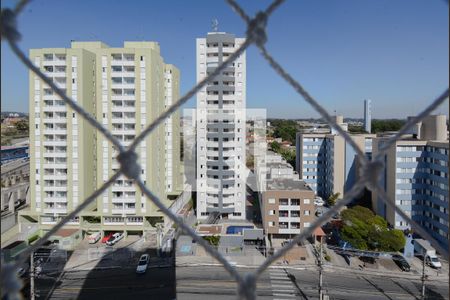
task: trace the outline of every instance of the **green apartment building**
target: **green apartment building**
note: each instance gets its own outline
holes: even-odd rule
[[[179,71],[175,66],[164,63],[160,53],[159,44],[155,42],[125,42],[123,48],[113,48],[101,42],[71,42],[71,48],[30,49],[30,59],[62,89],[126,146],[130,145],[136,136],[174,102],[179,98]],[[31,204],[29,210],[20,213],[19,223],[38,223],[42,233],[48,230],[64,216],[70,212],[114,174],[120,167],[115,158],[119,154],[109,141],[69,107],[45,84],[31,71],[29,75],[30,89],[30,172]],[[67,224],[65,228],[80,229],[84,232],[101,231],[123,231],[127,234],[144,234],[155,229],[155,224],[164,222],[164,216],[150,200],[143,196],[130,180],[122,176],[77,217]],[[182,179],[180,171],[180,127],[179,112],[176,112],[148,136],[136,149],[142,169],[140,174],[147,185],[168,207],[182,189]]]

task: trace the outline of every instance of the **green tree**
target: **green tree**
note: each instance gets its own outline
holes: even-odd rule
[[[292,151],[287,149],[283,149],[281,148],[279,152],[284,159],[295,168],[295,162],[296,156],[295,151]]]
[[[211,236],[204,236],[203,238],[207,241],[208,241],[210,245],[214,246],[218,246],[219,245],[220,237],[221,236],[215,235]]]
[[[359,249],[366,250],[391,251],[400,251],[404,246],[406,240],[402,231],[398,230],[388,230],[387,223],[382,217],[376,215],[370,210],[361,206],[356,206],[352,208],[344,210],[341,214],[344,225],[341,230],[341,238],[350,243],[355,247]]]
[[[29,125],[27,120],[23,119],[21,120],[19,120],[15,125],[18,131],[23,132],[21,133],[25,132],[28,132],[29,128]]]
[[[336,202],[340,195],[339,191],[338,193],[333,194],[328,198],[327,203],[329,206],[333,206],[337,203]]]
[[[273,151],[278,153],[280,151],[281,147],[281,146],[278,142],[274,141],[271,144],[270,142],[270,147]]]
[[[372,120],[371,125],[371,129],[373,134],[374,133],[389,131],[396,131],[400,130],[403,125],[405,124],[405,120],[393,119],[388,119],[386,120]]]
[[[352,125],[348,125],[348,131],[352,133],[366,133],[365,128],[364,130],[363,126]]]

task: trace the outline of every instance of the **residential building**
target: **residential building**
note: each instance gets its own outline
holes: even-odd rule
[[[299,174],[301,179],[305,181],[317,195],[326,199],[332,194],[339,193],[341,197],[352,188],[357,178],[358,162],[357,153],[349,143],[341,136],[337,134],[309,133],[297,133],[296,140],[296,169]],[[372,139],[376,136],[368,134],[351,134],[352,138],[358,146],[360,150],[364,152],[369,159],[372,153]]]
[[[179,96],[179,71],[172,65],[165,64],[161,56],[158,42],[125,42],[123,48],[112,48],[101,42],[71,42],[71,48],[30,49],[30,59],[68,95],[94,117],[125,146],[129,146],[137,135],[154,120]],[[38,223],[44,232],[79,205],[114,174],[120,167],[115,158],[119,153],[107,139],[71,108],[53,91],[34,74],[30,71],[30,133],[31,179],[31,209],[21,214],[20,221]],[[152,229],[152,224],[163,222],[163,215],[151,201],[142,195],[130,180],[121,175],[112,186],[94,201],[78,216],[67,225],[85,230],[120,231],[139,234]],[[170,205],[169,197],[180,192],[181,184],[179,165],[179,116],[177,112],[162,125],[155,129],[136,149],[141,167],[141,177],[145,183],[166,205]]]
[[[413,134],[404,135],[401,139],[396,141],[387,151],[384,157],[385,169],[380,184],[384,189],[388,197],[409,216],[418,223],[446,248],[448,249],[449,204],[448,173],[449,143],[447,136],[446,116],[441,115],[437,116],[429,116],[416,126]],[[376,191],[372,196],[372,205],[376,213],[384,217],[395,228],[404,230],[410,228],[410,224],[384,203]],[[373,139],[373,156],[377,154],[390,135],[386,135]]]
[[[211,213],[218,214],[223,218],[236,219],[245,219],[245,202],[246,198],[245,169],[246,155],[245,151],[246,123],[245,117],[246,97],[246,60],[244,52],[211,82],[197,93],[197,110],[196,114],[197,138],[197,216],[199,220],[206,220]],[[220,32],[209,32],[205,38],[197,38],[197,83],[210,74],[244,43],[245,38],[237,38],[232,34]]]
[[[269,238],[290,238],[302,232],[301,231],[310,226],[314,219],[314,192],[304,181],[300,180],[297,173],[293,170],[292,166],[288,163],[278,154],[268,151],[265,158],[260,158],[256,165],[257,180],[263,227]]]
[[[367,133],[371,133],[371,124],[372,106],[371,101],[370,99],[366,99],[365,101],[364,99],[364,129]]]

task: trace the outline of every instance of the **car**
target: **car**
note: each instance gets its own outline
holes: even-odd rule
[[[399,266],[402,271],[409,272],[410,270],[410,266],[403,256],[398,254],[394,254],[393,256],[392,254],[392,258],[397,265]]]
[[[95,232],[93,233],[88,236],[88,240],[89,244],[95,244],[99,239],[100,241],[101,236],[101,232]]]
[[[314,205],[317,206],[323,206],[324,204],[324,202],[322,198],[318,197],[314,199]]]
[[[21,277],[19,278],[25,277],[26,274],[28,270],[27,268],[22,267],[18,269],[17,272],[18,277]]]
[[[108,233],[110,234],[105,234],[101,241],[101,243],[105,243],[112,237],[114,233]]]
[[[124,237],[124,234],[122,233],[114,233],[106,242],[107,245],[110,246],[114,245],[115,244],[119,241]]]
[[[439,269],[443,266],[442,265],[438,258],[435,256],[429,257],[431,256],[426,256],[426,264],[434,268]]]
[[[146,272],[148,266],[149,260],[149,255],[147,254],[142,254],[140,258],[136,269],[136,273],[141,274]]]

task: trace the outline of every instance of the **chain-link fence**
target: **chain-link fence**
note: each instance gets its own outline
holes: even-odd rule
[[[8,294],[12,299],[19,295],[21,284],[16,275],[17,270],[21,264],[25,262],[32,252],[43,245],[45,241],[65,224],[76,216],[106,190],[119,176],[124,175],[133,181],[146,196],[165,214],[177,224],[182,230],[188,234],[225,268],[238,283],[237,297],[251,300],[256,298],[256,282],[259,276],[273,263],[279,259],[299,242],[311,235],[315,229],[325,223],[337,212],[345,206],[353,199],[366,187],[373,192],[377,192],[389,208],[394,209],[399,216],[408,221],[414,231],[432,243],[441,253],[448,256],[448,251],[442,247],[433,237],[399,208],[378,183],[381,172],[384,167],[384,156],[386,152],[402,135],[406,133],[418,122],[428,115],[447,99],[449,95],[448,88],[418,115],[408,120],[401,130],[390,138],[381,148],[378,154],[370,160],[366,157],[347,132],[342,129],[325,109],[274,59],[264,46],[267,40],[266,29],[269,18],[284,1],[280,0],[275,0],[264,10],[259,12],[252,18],[233,0],[226,1],[242,19],[247,27],[246,40],[228,59],[179,99],[139,134],[127,149],[99,122],[56,86],[54,82],[36,67],[19,48],[17,42],[21,39],[20,31],[17,25],[17,17],[27,4],[28,0],[21,0],[14,9],[2,9],[1,16],[1,37],[8,42],[12,50],[20,60],[73,109],[91,125],[108,139],[121,153],[116,157],[121,169],[115,174],[81,204],[65,217],[39,240],[20,255],[19,259],[13,264],[2,264],[1,280],[2,295]],[[146,186],[140,177],[140,167],[137,161],[138,156],[135,151],[138,145],[161,123],[217,76],[251,45],[256,46],[272,68],[310,105],[314,108],[329,125],[336,130],[355,151],[361,166],[359,179],[350,191],[335,206],[313,222],[311,226],[295,237],[289,243],[269,257],[265,261],[255,272],[242,275],[215,249],[199,236],[175,214],[163,205],[162,201]]]

